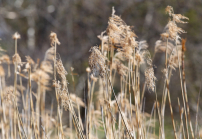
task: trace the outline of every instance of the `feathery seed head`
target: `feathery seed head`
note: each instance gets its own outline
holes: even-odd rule
[[[166,28],[166,33],[170,34],[169,35],[169,38],[173,40],[177,40],[180,39],[180,36],[177,34],[186,33],[184,30],[178,27],[177,27],[176,23],[188,23],[182,20],[183,19],[189,20],[190,19],[180,14],[174,14],[174,11],[172,7],[171,6],[167,6],[166,11],[166,13],[170,14],[168,15],[172,17],[172,20],[169,21],[165,28]]]
[[[120,48],[127,47],[125,46],[135,47],[136,45],[135,41],[135,37],[137,37],[135,33],[132,30],[130,26],[127,26],[125,22],[118,16],[114,14],[115,12],[113,8],[112,10],[112,17],[109,18],[108,26],[107,29],[107,33],[109,37],[109,41],[113,46]]]
[[[70,99],[67,94],[67,90],[65,89],[63,90],[61,90],[60,99],[61,97],[62,106],[63,106],[65,110],[72,110],[70,109],[69,108],[69,99]]]
[[[101,77],[105,77],[104,76],[106,72],[107,68],[105,65],[105,60],[106,60],[108,59],[104,56],[102,54],[98,48],[97,46],[93,46],[95,47],[91,47],[90,51],[91,53],[89,59],[89,64],[91,69],[91,73],[96,77],[98,77],[100,75]]]
[[[28,72],[28,71],[31,67],[28,61],[25,65],[25,69],[22,71]]]
[[[141,54],[137,52],[135,55],[135,61],[140,64],[140,63],[144,62],[144,60]]]
[[[165,12],[169,14],[169,16],[173,16],[172,15],[174,12],[173,7],[169,6],[167,6],[165,10]]]
[[[20,39],[21,37],[19,33],[17,31],[15,34],[14,32],[13,39]]]
[[[129,60],[133,61],[133,57],[132,54],[133,52],[132,47],[124,47],[120,49],[117,50],[119,51],[115,54],[115,58],[116,57],[124,61],[127,60]]]
[[[67,89],[67,82],[66,78],[67,72],[64,67],[62,63],[61,59],[58,59],[56,62],[56,66],[57,72],[61,79],[62,89],[64,89],[62,90]]]
[[[56,63],[56,65],[57,71],[59,75],[65,75],[66,76],[67,75],[67,71],[65,69],[61,60],[62,59],[58,59]]]
[[[182,24],[187,23],[189,22],[186,22],[180,19],[184,19],[189,20],[189,18],[184,16],[180,14],[173,14],[173,21],[175,21],[177,23],[184,23]]]
[[[180,19],[184,19],[188,20],[190,19],[180,14],[174,14],[174,12],[173,7],[169,6],[167,6],[165,10],[167,14],[168,12],[169,16],[171,16],[173,19],[172,20],[177,23],[188,23],[183,21]]]
[[[14,91],[14,87],[13,86],[9,86],[7,87],[3,90],[3,99],[7,102],[5,103],[12,104],[13,104],[14,101],[16,97],[16,100],[18,95],[19,97],[20,93],[16,90],[16,94],[17,96],[15,96]]]
[[[102,41],[102,46],[104,51],[107,51],[109,48],[109,37],[106,35],[103,34],[107,31],[103,31],[101,34],[101,35],[96,36]]]
[[[25,56],[26,58],[26,60],[29,64],[34,65],[35,63],[33,59],[29,56]]]
[[[150,67],[146,69],[145,74],[145,82],[148,89],[154,91],[155,87],[155,83],[156,77],[155,78],[153,67]]]
[[[118,73],[122,76],[126,76],[125,77],[127,76],[127,72],[129,71],[128,67],[127,67],[118,60],[119,59],[114,58],[112,65],[112,69],[116,69]]]
[[[157,40],[155,44],[155,53],[161,52],[165,52],[166,50],[166,46],[167,48],[167,53],[170,54],[175,46],[174,47],[174,43],[168,42],[169,43],[165,42],[167,41]]]
[[[91,70],[88,66],[86,69],[87,74],[88,73],[92,72],[91,71]]]
[[[51,32],[50,37],[51,42],[51,46],[54,46],[56,44],[60,45],[60,43],[57,37],[57,34],[53,32]]]
[[[186,33],[183,29],[178,27],[174,21],[169,21],[165,28],[167,33],[169,34],[169,38],[172,40],[176,40],[180,39],[180,38],[179,34],[184,33]]]
[[[8,55],[4,55],[0,57],[0,61],[1,63],[5,63],[10,64],[10,57]]]
[[[33,73],[31,75],[31,79],[32,79],[36,82],[38,82],[40,79],[42,84],[46,84],[50,78],[50,76],[44,71],[40,69],[38,69]]]
[[[13,58],[13,62],[15,65],[15,63],[19,65],[21,64],[21,58],[18,53],[17,53],[13,55],[12,60]]]
[[[167,78],[168,73],[168,69],[164,68],[162,71],[162,72],[165,76]]]
[[[167,33],[162,33],[161,36],[162,39],[165,40],[169,38],[169,34]]]

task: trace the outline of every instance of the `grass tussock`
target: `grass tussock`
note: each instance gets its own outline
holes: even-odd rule
[[[13,36],[15,43],[15,53],[12,57],[11,63],[10,56],[6,55],[4,50],[0,49],[1,53],[0,62],[0,135],[2,139],[30,138],[59,138],[63,139],[65,138],[94,139],[104,137],[108,139],[121,139],[125,138],[136,139],[150,139],[159,138],[166,139],[165,126],[165,114],[166,102],[168,99],[173,130],[172,133],[176,139],[195,138],[199,138],[199,127],[197,123],[198,114],[198,107],[197,109],[195,127],[191,120],[188,100],[187,96],[184,59],[186,48],[185,44],[186,40],[180,38],[180,34],[186,32],[176,24],[184,24],[188,18],[179,14],[175,14],[172,7],[168,6],[165,11],[169,14],[170,18],[160,39],[156,41],[155,54],[161,52],[165,52],[164,87],[161,100],[157,99],[155,77],[152,61],[146,41],[137,41],[137,37],[132,27],[126,24],[120,17],[115,14],[114,8],[112,8],[112,14],[109,19],[107,29],[101,33],[98,37],[101,41],[99,46],[90,47],[89,66],[86,70],[87,74],[87,82],[86,86],[87,90],[87,101],[83,102],[82,99],[74,94],[69,93],[68,89],[67,72],[60,58],[57,53],[57,47],[59,47],[60,43],[56,33],[51,32],[50,37],[50,47],[46,52],[43,60],[35,62],[30,56],[26,56],[26,61],[22,61],[17,49],[20,36],[17,32]],[[182,107],[178,99],[180,125],[176,123],[173,114],[170,89],[169,85],[173,70],[179,70],[182,98]],[[146,89],[151,93],[156,94],[156,99],[150,114],[144,112],[145,103],[144,94]],[[45,109],[47,92],[54,89],[57,104],[52,103],[50,110]],[[7,85],[5,78],[11,78],[11,72],[14,77],[13,85]],[[114,89],[114,84],[117,83],[117,78],[119,78],[120,89],[118,94]],[[69,125],[65,125],[62,120],[64,116],[69,118]],[[57,106],[57,111],[54,117],[53,113],[53,105]],[[142,89],[141,87],[141,78],[146,79]],[[14,72],[10,71],[10,64],[14,64]],[[85,116],[80,113],[81,108],[85,108]],[[69,116],[63,114],[64,110],[69,111]],[[33,92],[33,84],[36,84],[36,92]],[[74,83],[73,69],[71,66],[72,78]],[[22,83],[22,78],[26,79],[26,84]],[[23,108],[18,110],[21,103]],[[8,64],[7,71],[4,65]],[[158,133],[154,130],[159,127]],[[143,71],[144,77],[139,73]],[[96,92],[95,89],[96,84],[98,88]],[[197,105],[199,108],[199,99]]]

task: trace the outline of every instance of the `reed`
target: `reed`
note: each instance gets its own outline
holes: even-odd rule
[[[173,134],[176,139],[187,138],[199,138],[199,131],[198,118],[199,116],[200,90],[197,105],[195,127],[193,128],[189,106],[185,70],[185,59],[184,59],[186,48],[184,39],[180,39],[180,34],[186,32],[177,26],[178,23],[187,23],[188,18],[179,14],[175,14],[172,7],[168,6],[165,11],[169,14],[170,18],[164,32],[160,35],[160,39],[156,43],[154,55],[160,52],[165,52],[164,84],[161,101],[157,96],[156,87],[156,78],[154,72],[154,67],[150,53],[147,49],[149,47],[146,41],[138,41],[137,36],[132,29],[132,27],[126,24],[121,17],[115,14],[115,9],[112,7],[112,14],[109,18],[107,29],[98,36],[101,45],[90,47],[89,66],[86,70],[87,74],[85,91],[84,94],[86,98],[85,102],[76,94],[76,84],[74,74],[74,68],[71,66],[71,75],[73,84],[74,92],[70,93],[68,89],[67,72],[64,66],[61,58],[57,52],[57,48],[60,44],[57,34],[53,32],[50,33],[50,47],[46,52],[43,59],[35,62],[31,57],[27,56],[25,62],[22,61],[20,56],[17,51],[17,40],[21,38],[17,32],[13,36],[15,43],[15,53],[12,58],[14,67],[14,82],[13,86],[8,86],[5,79],[6,75],[11,80],[10,71],[10,57],[6,55],[4,50],[0,48],[0,135],[2,139],[15,138],[43,139],[54,138],[59,138],[63,139],[67,138],[90,139],[95,139],[104,137],[108,139],[119,139],[123,138],[138,139],[147,139],[160,138],[165,139],[167,134],[165,131],[165,117],[166,101],[168,100],[173,130]],[[178,97],[179,116],[180,124],[178,124],[174,118],[174,114],[171,100],[172,96],[170,81],[174,70],[179,70],[180,81],[183,105],[181,105]],[[146,92],[154,93],[156,97],[153,107],[150,114],[145,112],[145,105],[147,102],[144,97]],[[52,102],[49,111],[46,107],[46,93],[50,91],[54,92],[56,103]],[[63,121],[63,117],[68,117],[69,121],[69,126]],[[85,108],[85,115],[81,115],[81,108]],[[22,103],[22,111],[19,110],[19,103]],[[68,111],[69,115],[64,115],[64,110]],[[115,89],[117,83],[120,87],[119,90]],[[5,68],[2,64],[7,64],[7,73]],[[56,107],[57,112],[54,112],[54,104]],[[143,85],[140,83],[144,79]],[[19,102],[20,98],[22,98],[22,102]],[[157,127],[160,129],[156,132]]]

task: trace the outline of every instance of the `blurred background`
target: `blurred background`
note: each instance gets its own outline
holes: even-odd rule
[[[49,35],[52,31],[57,33],[61,45],[58,47],[58,51],[68,73],[67,77],[69,84],[69,91],[75,93],[81,97],[83,97],[83,89],[85,85],[86,73],[86,68],[88,65],[89,50],[91,46],[100,45],[100,40],[96,37],[107,28],[109,18],[112,12],[112,6],[114,6],[117,14],[130,26],[134,26],[134,30],[138,37],[137,41],[146,40],[149,45],[149,50],[154,61],[155,69],[156,81],[158,97],[161,101],[164,77],[162,71],[164,67],[164,53],[159,53],[154,55],[155,42],[159,39],[161,34],[169,19],[168,15],[165,14],[165,9],[167,5],[173,6],[174,12],[187,16],[189,19],[188,24],[179,25],[188,33],[180,35],[187,40],[187,48],[185,60],[185,68],[188,94],[190,106],[191,114],[195,115],[198,95],[201,82],[202,62],[202,40],[202,0],[191,0],[189,1],[179,0],[111,0],[36,0],[0,0],[0,43],[2,48],[6,49],[11,57],[14,53],[14,41],[12,40],[12,36],[15,32],[19,32],[21,36],[18,47],[18,51],[23,60],[26,55],[30,55],[35,61],[38,59],[43,59],[45,52],[50,46],[50,42]],[[178,68],[173,73],[170,86],[172,105],[175,113],[178,112],[177,98],[181,98],[181,92]],[[146,90],[145,97],[146,102],[145,111],[150,112],[155,99],[155,94]],[[70,67],[74,68],[75,83],[73,86]],[[166,112],[170,112],[169,107]],[[118,85],[115,89],[119,90]]]

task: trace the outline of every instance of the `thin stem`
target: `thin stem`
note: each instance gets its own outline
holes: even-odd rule
[[[176,49],[178,60],[178,64],[180,79],[181,91],[182,93],[183,103],[185,111],[185,119],[186,123],[187,137],[189,139],[189,132],[188,128],[187,113],[187,109],[185,103],[185,95],[183,87],[182,78],[182,74],[180,65],[180,61],[179,57],[177,43],[177,39],[176,42]]]

